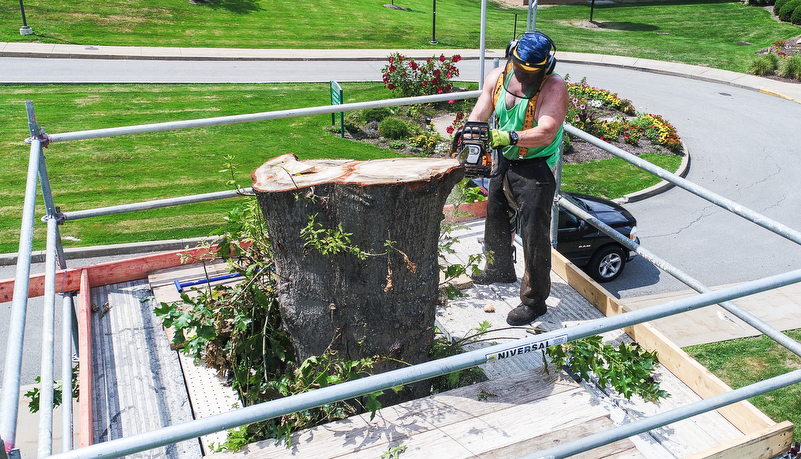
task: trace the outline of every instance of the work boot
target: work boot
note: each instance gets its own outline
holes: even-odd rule
[[[490,268],[484,270],[479,274],[470,276],[474,284],[483,285],[488,285],[494,283],[513,283],[517,281],[517,276],[513,267],[511,269],[501,270]]]
[[[544,304],[541,309],[534,309],[533,307],[521,304],[511,311],[509,313],[507,317],[507,323],[512,326],[520,326],[529,324],[539,317],[543,315],[547,312],[547,308]]]

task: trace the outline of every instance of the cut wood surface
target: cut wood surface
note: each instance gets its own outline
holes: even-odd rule
[[[429,181],[460,169],[458,161],[444,158],[424,158],[412,157],[362,161],[334,159],[325,159],[298,161],[294,154],[287,154],[269,160],[252,173],[254,190],[265,192],[290,191],[326,183],[350,184],[363,186],[404,182]]]

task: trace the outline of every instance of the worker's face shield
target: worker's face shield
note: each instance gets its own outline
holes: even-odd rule
[[[536,93],[542,80],[545,71],[544,66],[527,66],[519,63],[511,57],[508,62],[512,64],[513,74],[512,78],[504,78],[504,90],[521,98],[532,98]],[[519,89],[511,90],[509,86],[513,79],[520,83]],[[527,96],[524,94],[531,94]]]

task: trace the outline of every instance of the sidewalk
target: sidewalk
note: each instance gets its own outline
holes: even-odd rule
[[[282,61],[290,60],[357,61],[385,60],[390,53],[397,52],[416,59],[422,59],[441,53],[448,55],[458,54],[464,59],[479,60],[479,49],[262,49],[208,48],[97,46],[59,44],[21,43],[0,42],[0,57],[10,57],[127,59],[178,60],[249,60]],[[557,58],[562,62],[618,67],[721,83],[757,91],[801,103],[801,83],[786,83],[761,77],[707,67],[619,56],[564,52],[557,52]],[[504,49],[487,49],[484,58],[490,61],[496,58],[503,59]]]

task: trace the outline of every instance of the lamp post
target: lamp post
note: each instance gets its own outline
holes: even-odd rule
[[[23,25],[20,29],[20,34],[23,35],[31,35],[33,34],[33,30],[27,25],[25,13],[24,9],[23,0],[20,0],[20,7],[23,21]]]
[[[435,31],[436,29],[436,0],[433,0],[433,14],[432,33],[432,37],[431,44],[437,44]]]

